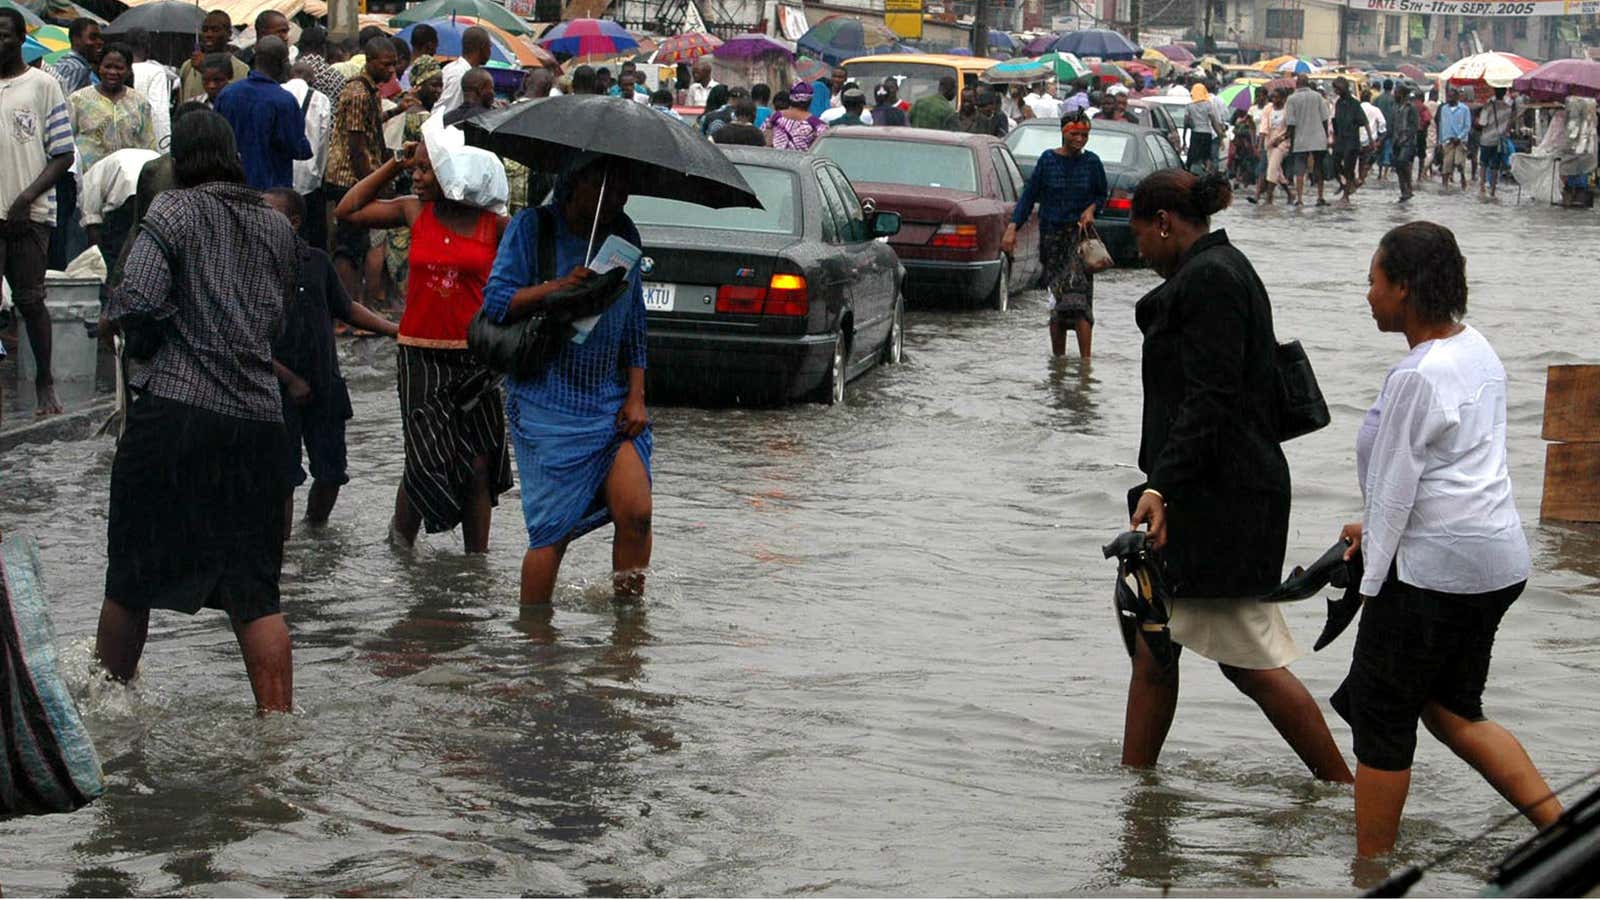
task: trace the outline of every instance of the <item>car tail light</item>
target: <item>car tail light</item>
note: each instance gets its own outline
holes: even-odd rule
[[[806,316],[809,308],[807,284],[805,276],[794,274],[773,274],[767,286],[745,285],[724,285],[718,288],[715,309],[718,313],[753,315]]]
[[[1108,212],[1118,213],[1126,215],[1131,213],[1132,201],[1131,197],[1121,196],[1113,196],[1107,202],[1105,208]]]
[[[762,310],[762,305],[767,293],[766,288],[758,286],[734,285],[725,285],[718,288],[715,306],[716,313],[749,314],[759,314]]]
[[[946,224],[939,227],[931,240],[931,246],[947,249],[976,250],[978,246],[978,230],[976,225],[958,225]]]
[[[805,316],[809,309],[807,283],[803,275],[792,274],[773,274],[770,280],[764,311],[767,315],[798,316]]]

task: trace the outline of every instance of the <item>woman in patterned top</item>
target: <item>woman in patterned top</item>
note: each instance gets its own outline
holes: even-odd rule
[[[603,312],[583,343],[567,341],[539,378],[509,381],[507,414],[517,454],[529,544],[521,569],[521,603],[548,611],[561,559],[572,539],[614,521],[613,585],[618,599],[636,600],[641,597],[652,548],[650,459],[654,443],[644,399],[646,327],[640,274],[635,266],[625,292]],[[584,153],[557,182],[553,205],[519,212],[505,236],[484,296],[484,314],[497,321],[518,321],[540,310],[549,292],[580,283],[591,274],[587,266],[591,233],[598,227],[597,246],[612,234],[639,246],[638,231],[622,210],[629,198],[629,173],[622,161]],[[554,272],[538,272],[540,229],[554,228]]]
[[[155,150],[157,146],[151,106],[147,99],[128,86],[132,76],[133,53],[125,44],[113,44],[104,50],[98,66],[99,83],[79,90],[68,97],[69,118],[74,132],[78,154],[78,172],[86,172],[98,161],[118,150],[133,148]]]
[[[802,81],[795,83],[788,92],[789,105],[777,113],[769,121],[772,138],[771,145],[776,149],[788,149],[808,151],[815,141],[827,127],[820,118],[810,114],[809,108],[813,95],[813,87]]]
[[[133,379],[134,394],[111,472],[105,596],[94,654],[111,677],[124,682],[135,676],[148,632],[150,609],[170,609],[193,614],[205,606],[227,612],[243,654],[259,712],[292,709],[292,667],[289,635],[278,604],[287,481],[282,460],[287,451],[281,404],[272,362],[272,339],[282,328],[285,305],[294,294],[297,257],[294,228],[245,184],[231,126],[213,111],[194,111],[175,119],[171,144],[178,187],[155,198],[128,252],[122,279],[111,292],[104,318],[127,337],[130,351],[150,362]]]
[[[500,389],[490,373],[467,349],[467,328],[483,302],[483,293],[507,219],[495,213],[446,199],[437,182],[425,141],[405,145],[405,162],[392,157],[347,192],[334,212],[338,220],[365,228],[410,228],[406,301],[398,336],[398,381],[405,447],[405,471],[396,498],[390,537],[410,547],[423,527],[432,535],[461,526],[465,552],[487,553],[491,510],[512,483]],[[387,200],[377,198],[404,171],[410,172],[414,194]]]

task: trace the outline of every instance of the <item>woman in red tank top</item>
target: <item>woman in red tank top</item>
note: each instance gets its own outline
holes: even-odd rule
[[[466,553],[487,552],[491,508],[512,484],[500,383],[467,349],[467,327],[479,308],[507,217],[443,198],[424,143],[407,144],[405,161],[392,158],[348,191],[334,212],[340,220],[371,228],[410,227],[409,278],[398,338],[398,383],[405,447],[405,470],[396,498],[391,536],[410,546],[423,526],[431,534],[461,526]],[[415,195],[380,201],[379,194],[406,169],[410,169]]]

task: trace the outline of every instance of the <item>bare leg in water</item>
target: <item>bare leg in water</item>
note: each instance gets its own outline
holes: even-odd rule
[[[403,482],[397,488],[394,513],[391,524],[391,538],[397,540],[406,547],[414,546],[423,524],[421,517],[411,506]]]
[[[1351,783],[1353,777],[1334,740],[1319,706],[1301,682],[1286,668],[1259,670],[1244,669],[1223,665],[1221,671],[1243,693],[1255,701],[1278,731],[1316,778],[1337,783]]]
[[[1423,708],[1422,721],[1431,733],[1474,769],[1537,827],[1542,829],[1558,819],[1563,808],[1515,736],[1492,720],[1470,721],[1431,701]],[[1388,853],[1394,846],[1410,783],[1410,770],[1391,771],[1376,769],[1363,764],[1357,766],[1355,797],[1358,856],[1367,857]]]
[[[1222,671],[1241,691],[1254,700],[1316,778],[1328,781],[1347,783],[1353,779],[1312,696],[1287,669],[1246,670],[1223,666]],[[1143,641],[1137,641],[1126,713],[1122,764],[1133,767],[1150,767],[1156,764],[1175,715],[1179,686],[1177,663],[1163,671]]]
[[[292,711],[292,658],[290,637],[282,614],[272,614],[242,624],[235,622],[233,626],[251,683],[258,714]],[[109,597],[104,600],[97,631],[95,655],[111,679],[125,684],[136,676],[148,634],[149,610],[128,608]]]
[[[487,554],[492,510],[490,464],[488,457],[478,456],[472,461],[472,479],[465,491],[462,506],[462,528],[464,551],[469,554]]]
[[[618,599],[636,600],[642,597],[653,541],[651,525],[652,505],[649,480],[643,462],[631,441],[624,441],[601,489],[614,523],[613,564],[614,590]],[[568,543],[563,541],[553,545],[529,549],[525,554],[521,570],[520,603],[525,606],[545,605],[551,602],[560,565]]]

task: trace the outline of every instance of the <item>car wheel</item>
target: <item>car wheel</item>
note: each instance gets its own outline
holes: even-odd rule
[[[884,347],[882,361],[886,364],[892,365],[899,364],[903,359],[904,332],[903,311],[903,302],[897,295],[895,302],[892,319],[891,329]]]
[[[1001,262],[1000,272],[994,287],[986,301],[986,305],[1002,312],[1007,311],[1009,307],[1010,277],[1012,263],[1009,257],[1002,257]]]
[[[845,397],[845,388],[848,377],[848,339],[842,330],[836,337],[828,371],[823,383],[818,392],[818,400],[829,407],[843,404]]]

